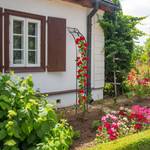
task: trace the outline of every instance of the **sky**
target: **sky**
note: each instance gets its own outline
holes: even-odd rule
[[[121,0],[121,3],[124,14],[128,15],[137,16],[149,16],[144,20],[142,21],[142,25],[138,25],[137,27],[141,30],[148,34],[150,34],[150,0]],[[146,37],[143,37],[139,39],[139,44],[142,44],[140,45],[144,44],[144,43],[146,39]]]

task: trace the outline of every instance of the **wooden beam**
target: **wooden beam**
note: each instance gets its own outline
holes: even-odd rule
[[[91,0],[62,0],[65,1],[77,4],[82,5],[82,6],[91,8],[92,7]]]

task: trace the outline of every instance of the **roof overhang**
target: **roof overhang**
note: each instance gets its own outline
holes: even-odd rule
[[[119,6],[115,4],[110,0],[101,0],[100,4],[100,8],[99,9],[106,11],[112,12],[111,11],[119,10],[121,8]],[[84,7],[93,8],[92,4],[92,0],[62,0],[65,1],[77,4],[82,5]]]

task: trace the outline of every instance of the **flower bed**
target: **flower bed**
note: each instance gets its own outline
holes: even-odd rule
[[[131,110],[123,107],[118,111],[111,112],[111,113],[106,115],[101,118],[101,125],[98,127],[96,137],[97,141],[102,143],[110,141],[115,140],[121,137],[144,130],[150,127],[150,108],[144,107],[138,106],[140,105],[136,105],[132,107]]]
[[[102,144],[99,144],[89,149],[90,150],[150,150],[150,130],[145,130],[147,131],[142,131],[142,132],[131,135],[121,138],[117,140]]]

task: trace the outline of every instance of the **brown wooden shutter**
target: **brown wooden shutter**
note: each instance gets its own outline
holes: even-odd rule
[[[2,51],[2,46],[3,48],[2,43],[2,39],[3,35],[2,37],[3,32],[1,31],[3,31],[2,26],[3,28],[3,21],[2,16],[3,18],[2,9],[1,7],[0,10],[0,73],[2,70],[2,65],[3,67],[2,62],[2,54],[3,56]]]
[[[66,20],[61,18],[48,17],[48,61],[48,69],[47,67],[48,72],[52,72],[65,71],[66,69]]]

